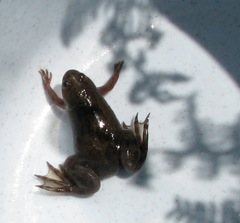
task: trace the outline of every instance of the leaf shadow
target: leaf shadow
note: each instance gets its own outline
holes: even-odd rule
[[[167,219],[173,219],[173,218],[178,221],[189,223],[221,223],[219,222],[226,223],[224,222],[231,223],[238,223],[240,222],[240,218],[239,214],[238,205],[236,201],[230,200],[225,200],[220,204],[217,205],[212,202],[208,203],[200,201],[194,201],[196,202],[189,201],[185,199],[177,197],[175,199],[175,206],[172,210],[167,213],[166,218]]]
[[[240,143],[239,139],[240,133],[240,117],[237,117],[235,123],[222,125],[223,124],[215,124],[210,120],[202,120],[197,116],[196,93],[186,98],[186,107],[184,113],[179,114],[179,117],[184,120],[184,126],[181,133],[181,140],[184,144],[184,147],[179,151],[172,149],[165,149],[164,153],[167,159],[170,160],[172,170],[179,172],[188,160],[196,160],[199,164],[198,168],[195,169],[197,176],[202,180],[209,181],[215,178],[220,177],[222,172],[226,170],[234,177],[238,177],[240,168]],[[239,206],[240,208],[239,190],[238,194],[232,198],[231,193],[228,193],[229,198],[224,198],[220,203],[216,203],[210,198],[209,202],[198,200],[200,201],[193,201],[187,198],[183,198],[179,195],[174,198],[174,207],[166,215],[166,219],[172,219],[183,222],[192,223],[215,223],[219,222],[240,223]]]
[[[96,21],[101,7],[102,8],[107,11],[113,11],[113,12],[106,22],[99,40],[100,43],[104,46],[111,49],[112,58],[107,67],[112,70],[112,64],[113,64],[120,60],[124,60],[128,67],[134,68],[134,73],[138,74],[129,96],[129,101],[134,104],[138,104],[142,103],[149,98],[152,98],[160,103],[172,102],[183,98],[164,87],[168,84],[179,84],[186,83],[191,79],[183,74],[177,72],[175,73],[169,73],[158,70],[148,71],[145,69],[145,65],[149,63],[146,58],[146,52],[151,52],[159,44],[164,34],[156,28],[151,28],[151,23],[154,16],[152,13],[152,5],[144,1],[117,1],[103,0],[101,1],[91,0],[87,2],[80,0],[71,0],[68,6],[62,26],[61,35],[61,39],[64,45],[67,46],[79,35],[86,25]],[[139,41],[144,42],[144,45],[136,48],[134,55],[128,50],[132,43]]]
[[[184,141],[184,148],[179,151],[171,149],[166,149],[164,153],[166,157],[172,164],[172,170],[179,170],[183,166],[186,161],[194,158],[194,157],[198,159],[201,163],[198,169],[198,176],[204,179],[210,179],[217,176],[223,168],[230,168],[232,173],[239,174],[240,164],[240,142],[239,138],[240,134],[240,117],[238,117],[234,125],[217,125],[209,120],[200,121],[197,117],[197,110],[195,102],[196,95],[194,94],[186,99],[187,108],[186,109],[187,111],[184,115],[180,113],[179,117],[186,116],[186,120],[184,117],[185,126],[181,132],[180,138],[183,143]]]

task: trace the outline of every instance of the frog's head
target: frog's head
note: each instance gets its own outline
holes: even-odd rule
[[[64,101],[68,108],[69,109],[71,109],[77,105],[82,104],[80,105],[87,106],[91,106],[93,102],[93,98],[95,94],[97,91],[96,87],[92,81],[85,75],[76,70],[70,70],[65,73],[65,74],[62,81],[62,93]]]

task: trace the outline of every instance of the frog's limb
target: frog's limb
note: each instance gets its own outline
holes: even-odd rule
[[[44,70],[42,69],[40,70],[39,71],[39,72],[42,78],[43,84],[44,87],[49,96],[54,103],[56,105],[62,108],[63,109],[67,108],[66,107],[66,106],[62,98],[59,97],[51,87],[50,85],[52,78],[52,73],[47,70],[48,69]]]
[[[72,192],[73,192],[84,195],[89,195],[94,193],[98,191],[100,187],[100,181],[97,175],[94,171],[89,165],[87,161],[82,159],[81,160],[77,153],[67,158],[62,167],[66,176],[70,179],[72,184],[74,185],[73,188]]]
[[[121,61],[117,63],[114,66],[114,72],[110,78],[103,86],[99,87],[98,88],[98,92],[99,90],[100,94],[104,96],[105,95],[112,90],[117,82],[117,81],[119,77],[120,72],[123,65],[124,61]]]
[[[149,118],[150,114],[148,114],[144,122],[139,122],[138,119],[138,114],[137,114],[134,119],[133,124],[129,126],[124,123],[123,122],[124,136],[124,140],[121,144],[121,161],[124,167],[127,171],[135,172],[141,168],[146,158],[148,150],[148,132]]]
[[[79,161],[79,157],[77,155],[73,155],[65,161],[64,165],[60,165],[60,170],[56,169],[52,165],[48,164],[49,172],[46,176],[34,175],[43,180],[43,185],[37,185],[37,187],[50,191],[57,192],[68,192],[77,193],[83,195],[89,195],[94,193],[98,191],[100,187],[100,182],[95,172],[83,161]]]
[[[47,175],[46,176],[36,175],[35,176],[44,181],[42,185],[37,185],[39,188],[51,191],[62,192],[66,192],[71,185],[69,180],[65,177],[62,171],[62,167],[60,165],[60,170],[57,169],[47,162],[47,163],[49,170]]]

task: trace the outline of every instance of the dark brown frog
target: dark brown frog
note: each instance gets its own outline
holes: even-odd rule
[[[43,185],[37,186],[48,191],[61,192],[70,192],[85,195],[93,194],[99,190],[100,186],[100,180],[104,178],[115,174],[122,168],[130,172],[134,172],[140,169],[146,159],[148,147],[148,130],[149,114],[143,123],[139,123],[137,114],[132,125],[128,127],[124,122],[122,126],[103,97],[107,93],[112,90],[118,79],[124,61],[114,64],[114,72],[110,79],[102,86],[97,88],[91,80],[82,73],[75,70],[70,70],[65,73],[62,83],[62,90],[63,100],[58,96],[51,87],[50,84],[52,78],[52,74],[46,70],[39,70],[42,78],[44,87],[54,104],[64,109],[69,113],[71,121],[75,147],[77,153],[69,157],[66,160],[58,169],[47,163],[49,168],[49,174],[45,176],[35,175],[39,178],[43,180]]]

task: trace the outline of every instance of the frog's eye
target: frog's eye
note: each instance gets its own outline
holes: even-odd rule
[[[78,80],[81,81],[84,79],[85,75],[83,73],[79,73]]]
[[[67,87],[71,86],[71,82],[66,80],[66,82],[65,80],[62,84],[63,87]]]

